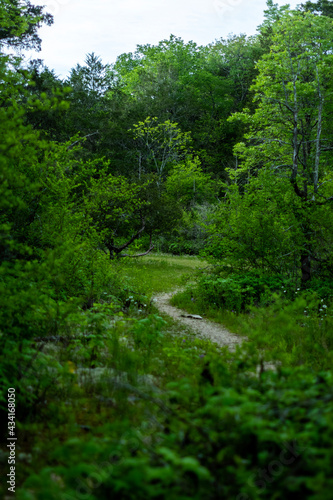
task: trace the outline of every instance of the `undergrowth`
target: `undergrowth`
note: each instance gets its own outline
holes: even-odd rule
[[[234,498],[244,500],[309,498],[325,500],[330,498],[332,487],[331,473],[333,428],[330,416],[333,409],[332,374],[330,370],[332,344],[326,333],[331,326],[329,309],[323,301],[317,312],[317,303],[304,295],[293,302],[277,297],[263,309],[253,304],[245,315],[212,307],[203,309],[193,286],[177,296],[175,302],[190,311],[226,319],[251,339],[233,353],[200,339],[170,319],[157,313],[150,299],[152,294],[182,281],[181,275],[187,269],[203,265],[199,261],[152,257],[139,262],[125,261],[116,269],[117,285],[88,310],[79,309],[64,317],[55,334],[6,344],[0,356],[2,382],[8,386],[17,385],[17,489],[14,496],[19,500],[99,500],[114,498],[122,500],[159,499],[181,500]],[[8,467],[8,451],[3,444],[0,448],[0,472],[4,478]],[[276,370],[268,370],[264,362],[268,359],[276,360]],[[317,313],[321,313],[322,330],[317,328]],[[6,487],[3,483],[1,493],[5,496]],[[7,394],[2,394],[3,409]]]
[[[329,284],[301,290],[287,283],[282,284],[280,276],[269,278],[253,274],[219,276],[199,273],[195,282],[173,296],[170,303],[191,313],[202,315],[225,326],[235,333],[245,335],[259,349],[265,349],[267,357],[295,366],[303,364],[319,369],[330,369],[333,357],[333,307],[332,300],[333,292]]]

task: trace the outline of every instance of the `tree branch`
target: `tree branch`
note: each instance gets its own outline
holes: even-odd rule
[[[125,244],[120,247],[115,248],[114,250],[117,254],[119,253],[133,243],[135,240],[139,238],[140,234],[144,231],[145,227],[145,221],[146,220],[142,219],[142,225],[141,229],[136,232]]]
[[[133,255],[127,254],[121,254],[117,256],[119,257],[129,257],[134,258],[144,256],[150,253],[155,247],[156,246],[152,245],[152,235],[150,235],[150,239],[149,248],[146,252],[138,254]]]
[[[67,151],[69,150],[73,147],[78,143],[83,140],[94,135],[99,134],[99,131],[95,131],[97,132],[92,133],[78,139],[78,140],[71,144],[67,147]]]

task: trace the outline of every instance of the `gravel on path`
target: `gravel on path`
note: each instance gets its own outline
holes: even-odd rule
[[[196,319],[182,316],[188,316],[187,312],[173,306],[169,303],[172,296],[180,290],[177,290],[172,292],[155,295],[153,299],[154,304],[160,312],[164,313],[190,328],[200,337],[206,340],[209,340],[217,344],[221,347],[227,347],[231,351],[235,351],[237,345],[241,345],[243,342],[248,340],[247,337],[233,334],[221,325],[205,319]]]

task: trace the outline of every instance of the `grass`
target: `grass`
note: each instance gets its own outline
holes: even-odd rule
[[[135,306],[123,314],[113,318],[96,303],[96,311],[80,312],[76,320],[85,325],[79,332],[75,319],[67,328],[51,341],[41,342],[35,346],[42,350],[36,358],[34,351],[23,353],[27,360],[27,367],[21,366],[27,377],[21,388],[28,392],[34,387],[35,404],[26,401],[27,409],[22,408],[18,419],[22,421],[18,452],[23,459],[17,476],[18,498],[26,500],[28,493],[24,483],[27,477],[33,478],[35,474],[59,461],[54,453],[61,455],[61,463],[67,463],[67,443],[74,440],[101,439],[107,434],[108,438],[117,440],[118,434],[133,429],[139,432],[149,441],[151,432],[158,432],[160,418],[163,418],[164,393],[169,383],[187,379],[193,388],[198,387],[207,357],[218,356],[218,349],[205,340],[198,339],[186,329],[166,316],[162,319],[151,304],[140,314]],[[114,264],[117,277],[134,289],[144,292],[147,296],[157,293],[172,290],[183,285],[185,279],[204,264],[197,258],[165,255],[152,255],[139,259],[124,259]],[[6,464],[0,464],[0,473],[6,471]],[[49,490],[37,498],[48,498]],[[147,426],[146,430],[141,428],[143,424]]]
[[[242,329],[243,323],[242,319],[246,315],[238,315],[232,311],[219,309],[213,306],[194,298],[190,288],[186,288],[185,290],[179,292],[172,297],[171,304],[192,314],[204,315],[208,319],[222,325],[235,333],[242,333]]]
[[[17,477],[18,496],[19,500],[38,496],[25,496],[36,487],[39,492],[38,499],[49,499],[51,482],[42,494],[43,480],[34,480],[40,473],[47,474],[47,469],[60,463],[72,468],[76,460],[80,463],[83,459],[74,455],[73,448],[76,444],[84,448],[85,444],[96,441],[117,443],[119,435],[126,436],[131,432],[140,433],[145,441],[154,446],[154,434],[160,432],[160,421],[165,419],[165,398],[163,394],[168,384],[186,379],[193,389],[199,386],[207,356],[217,354],[216,348],[208,342],[188,335],[186,330],[171,320],[163,321],[155,315],[146,318],[136,321],[129,319],[118,322],[116,326],[105,330],[102,341],[94,349],[94,368],[90,368],[91,350],[89,342],[84,344],[74,341],[63,344],[44,343],[43,352],[32,368],[36,377],[34,384],[37,389],[41,385],[49,385],[48,389],[43,395],[43,402],[39,402],[32,410],[32,418],[21,425],[20,440],[17,449],[22,461]],[[94,471],[94,457],[84,457],[89,472]],[[0,465],[0,473],[7,471],[5,463]],[[49,368],[51,364],[58,365],[58,370]],[[28,477],[30,482],[28,487],[23,484]]]
[[[191,278],[193,272],[207,265],[205,261],[200,260],[196,257],[186,256],[174,256],[166,254],[149,254],[151,255],[135,259],[130,258],[122,260],[116,263],[117,271],[122,278],[130,280],[138,289],[143,290],[147,296],[157,293],[172,291],[183,286],[187,279]]]
[[[225,477],[235,456],[238,462],[232,470],[242,472],[238,456],[251,467],[250,458],[246,456],[249,443],[258,427],[258,434],[270,426],[276,411],[276,401],[285,403],[278,385],[276,399],[272,388],[285,376],[281,373],[267,374],[267,379],[253,376],[260,359],[255,342],[247,342],[246,351],[221,352],[216,346],[191,334],[183,327],[166,316],[160,317],[151,305],[140,314],[133,309],[113,318],[97,306],[96,312],[80,312],[77,321],[87,320],[80,336],[77,330],[61,335],[52,342],[44,342],[39,356],[25,354],[27,366],[19,366],[26,378],[21,388],[37,396],[34,402],[25,408],[18,404],[19,439],[16,447],[20,462],[17,475],[17,500],[67,500],[116,498],[156,498],[157,481],[165,481],[165,488],[159,497],[168,499],[193,498],[236,498],[239,484],[248,484],[248,470],[240,480]],[[152,255],[139,260],[129,259],[115,264],[119,279],[141,288],[147,295],[175,289],[206,264],[196,258]],[[206,486],[215,489],[201,464],[208,468],[220,484],[234,485],[233,494],[206,496]],[[175,298],[175,302],[191,312],[202,312],[202,304],[193,300],[188,290]],[[207,308],[204,312],[216,321],[225,323],[227,317],[236,326],[241,317]],[[5,445],[0,445],[0,476],[8,472]],[[277,429],[285,441],[286,430],[277,413]],[[272,393],[273,409],[269,415],[263,402]],[[256,326],[252,317],[252,328],[258,331],[265,328],[265,318]],[[142,491],[143,485],[153,488],[150,496]],[[275,322],[274,338],[278,338],[279,322]],[[253,471],[259,467],[257,457],[253,462]],[[193,486],[184,497],[183,488]],[[197,481],[201,482],[201,492],[197,493]],[[264,444],[259,458],[267,452]],[[261,410],[263,415],[258,426],[258,415]],[[174,482],[180,490],[173,493]],[[18,356],[18,352],[10,352],[12,357]],[[255,444],[263,441],[255,437]],[[248,395],[243,395],[248,384]],[[292,325],[286,335],[292,334]]]
[[[325,315],[318,313],[318,299],[310,295],[300,296],[293,302],[282,297],[275,296],[270,305],[253,306],[248,308],[247,312],[240,313],[215,307],[198,294],[197,288],[189,286],[172,297],[171,303],[175,306],[194,314],[199,314],[224,326],[234,333],[241,334],[247,336],[255,348],[259,351],[265,350],[267,360],[271,359],[282,362],[286,365],[296,366],[303,365],[317,369],[328,369],[332,366],[333,354],[333,309],[325,305]]]

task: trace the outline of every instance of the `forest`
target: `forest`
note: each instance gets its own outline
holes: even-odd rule
[[[291,499],[332,500],[333,483],[333,1],[306,1],[293,10],[269,0],[256,35],[240,34],[218,39],[205,47],[173,35],[155,45],[137,45],[134,52],[120,54],[113,64],[92,52],[63,79],[41,59],[26,60],[24,51],[41,48],[40,27],[53,24],[53,16],[28,0],[0,0],[0,497],[6,500],[164,500],[286,500]],[[171,304],[192,316],[196,314],[245,340],[232,350],[205,339],[158,309],[158,296],[172,292]]]

